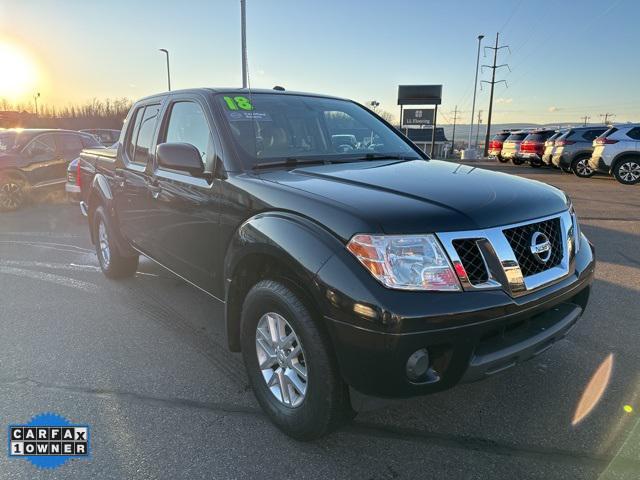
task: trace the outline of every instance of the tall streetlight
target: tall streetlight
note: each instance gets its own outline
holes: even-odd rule
[[[164,52],[166,56],[167,76],[168,87],[168,91],[171,91],[170,69],[169,60],[169,53],[167,49],[159,49],[159,51]]]
[[[468,145],[469,150],[473,150],[471,146],[472,144],[472,136],[474,119],[476,98],[477,88],[477,84],[479,65],[479,61],[481,45],[481,42],[485,35],[478,35],[478,41],[477,60],[475,74],[473,99],[471,117],[471,122],[469,132],[469,136]]]
[[[241,8],[241,32],[242,66],[242,87],[246,89],[248,85],[247,60],[247,54],[246,31],[246,0],[240,0]]]

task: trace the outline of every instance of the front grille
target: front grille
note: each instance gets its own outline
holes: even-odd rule
[[[454,240],[452,243],[467,273],[469,281],[472,285],[476,285],[484,283],[488,281],[488,273],[483,259],[477,244],[478,238],[473,239],[464,239]]]
[[[563,255],[563,246],[560,222],[559,217],[545,221],[512,228],[503,231],[513,250],[523,275],[525,277],[537,274],[559,265],[561,263]],[[547,262],[541,263],[530,250],[532,238],[535,232],[540,232],[547,236],[551,245],[551,255]]]

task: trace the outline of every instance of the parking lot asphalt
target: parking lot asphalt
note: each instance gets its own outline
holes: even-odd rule
[[[535,359],[481,382],[463,385],[431,396],[391,402],[359,415],[351,424],[317,442],[299,443],[280,433],[261,412],[248,384],[240,356],[226,350],[221,304],[148,261],[142,261],[135,278],[111,282],[100,273],[85,223],[76,206],[46,201],[0,217],[0,417],[3,429],[11,423],[26,423],[34,414],[53,411],[76,423],[88,423],[92,432],[92,458],[71,461],[59,469],[40,472],[26,460],[0,455],[0,479],[71,478],[147,479],[351,478],[368,479],[425,478],[475,479],[566,478],[640,478],[640,188],[624,186],[605,176],[582,180],[556,171],[480,162],[469,165],[512,173],[554,185],[570,193],[580,217],[583,230],[596,247],[598,263],[591,301],[586,313],[568,337]],[[576,423],[585,404],[590,413]]]

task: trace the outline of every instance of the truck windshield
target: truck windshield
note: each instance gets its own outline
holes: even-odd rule
[[[389,157],[420,158],[416,151],[392,129],[362,107],[348,101],[300,95],[256,93],[247,95],[219,95],[217,100],[223,111],[238,153],[247,169],[263,164],[294,160],[301,163],[308,161],[346,161]]]

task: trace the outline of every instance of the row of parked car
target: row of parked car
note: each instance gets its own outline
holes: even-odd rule
[[[497,133],[492,139],[489,145],[489,156],[505,163],[510,161],[517,166],[527,162],[533,167],[551,166],[583,178],[592,177],[597,171],[614,176],[621,184],[632,185],[640,182],[640,124],[629,123],[620,125],[571,127],[557,130],[545,129],[502,131]]]
[[[73,130],[51,129],[0,129],[0,211],[11,211],[20,208],[35,191],[51,187],[59,186],[67,181],[67,171],[69,164],[77,158],[82,150],[88,148],[103,148],[116,142],[121,131],[106,129]]]

